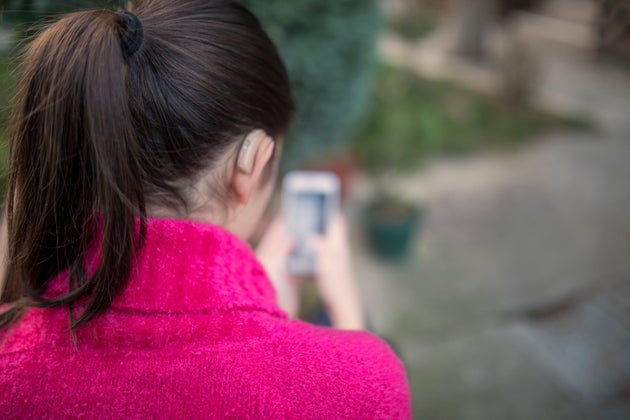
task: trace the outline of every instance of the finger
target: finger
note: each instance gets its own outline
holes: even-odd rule
[[[307,242],[307,245],[319,255],[325,251],[327,247],[327,238],[323,236],[318,235],[314,235],[309,238]]]
[[[294,276],[290,274],[289,275],[288,271],[285,277],[288,284],[296,290],[299,290],[299,286],[304,282],[304,278],[302,277]]]
[[[345,217],[340,213],[336,214],[331,221],[330,229],[327,236],[330,238],[331,243],[340,244],[346,243],[348,239],[348,232],[347,223]]]
[[[276,217],[272,222],[262,238],[258,248],[259,253],[265,253],[269,252],[286,254],[290,251],[293,245],[293,241],[287,234],[282,220],[280,217]]]
[[[343,229],[344,221],[343,214],[342,216],[341,212],[336,212],[330,219],[328,226],[327,232],[327,236],[331,234],[334,234],[340,230]]]

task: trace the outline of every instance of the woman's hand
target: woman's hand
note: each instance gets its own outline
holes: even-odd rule
[[[315,277],[317,289],[321,299],[325,306],[334,327],[341,329],[365,329],[364,317],[357,283],[355,279],[346,222],[342,215],[336,215],[328,227],[326,236],[313,238],[312,245],[317,254]]]
[[[299,287],[299,281],[289,275],[287,271],[286,260],[293,246],[291,239],[287,235],[280,217],[276,217],[263,236],[257,248],[256,253],[276,291],[278,304],[291,318],[295,318],[299,311],[300,306]]]
[[[333,327],[340,329],[365,329],[364,317],[357,284],[354,275],[346,223],[342,216],[338,215],[330,223],[326,235],[312,238],[311,245],[317,254],[314,279],[317,292],[331,320]],[[286,233],[281,218],[277,217],[271,224],[262,238],[256,252],[258,257],[276,290],[278,304],[292,319],[298,315],[300,307],[300,279],[288,274],[286,261],[294,245],[291,239]]]

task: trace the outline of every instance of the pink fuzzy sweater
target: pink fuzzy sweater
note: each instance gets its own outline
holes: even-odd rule
[[[274,289],[248,245],[217,226],[171,219],[149,219],[146,245],[139,255],[128,286],[104,315],[78,329],[76,348],[68,331],[68,309],[31,309],[20,322],[2,334],[0,349],[0,418],[182,418],[279,418],[357,419],[380,418],[410,418],[409,388],[403,366],[385,343],[369,333],[344,331],[318,327],[290,318],[276,305]],[[65,273],[53,281],[50,293],[63,293]],[[95,251],[87,261],[93,267],[98,258]]]

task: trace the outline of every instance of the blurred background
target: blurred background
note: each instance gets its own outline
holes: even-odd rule
[[[277,45],[291,75],[299,112],[286,145],[284,170],[298,167],[336,171],[342,180],[345,204],[351,224],[354,256],[363,300],[372,329],[392,342],[407,367],[412,390],[414,418],[448,419],[630,419],[630,0],[243,0],[258,16]],[[120,1],[1,0],[0,7],[0,167],[6,169],[7,151],[4,129],[15,79],[15,59],[21,39],[36,31],[33,26],[62,12],[95,6],[115,7]]]

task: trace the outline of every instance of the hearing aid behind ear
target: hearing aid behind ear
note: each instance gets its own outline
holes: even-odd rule
[[[249,174],[253,169],[254,158],[262,140],[266,137],[265,131],[261,129],[256,129],[249,133],[244,141],[238,156],[237,163],[239,169]]]

